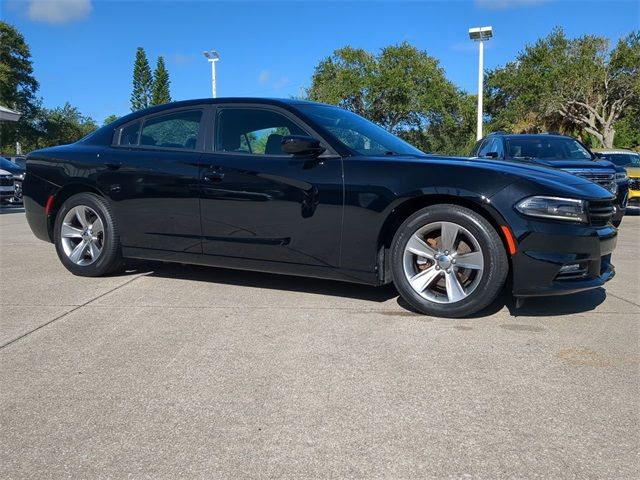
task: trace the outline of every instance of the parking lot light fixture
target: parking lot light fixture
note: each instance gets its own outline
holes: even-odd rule
[[[221,58],[218,52],[214,50],[210,50],[208,51],[204,51],[203,53],[205,57],[211,63],[212,75],[212,98],[216,98],[217,94],[216,89],[216,72],[215,63]]]
[[[468,32],[470,39],[479,43],[479,56],[478,79],[478,92],[477,115],[477,140],[482,139],[483,115],[483,51],[484,41],[491,39],[493,35],[493,31],[491,26],[485,26],[483,27],[478,27],[470,28]]]

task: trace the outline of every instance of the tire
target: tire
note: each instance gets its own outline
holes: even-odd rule
[[[503,289],[509,266],[504,246],[497,232],[485,218],[471,210],[454,204],[443,204],[428,207],[418,211],[405,220],[396,233],[391,246],[391,266],[393,281],[402,298],[412,307],[422,313],[433,316],[455,318],[468,316],[478,312],[493,302]]]
[[[613,226],[617,228],[619,228],[621,224],[622,220],[623,219],[618,219],[620,220],[616,220],[612,221]]]
[[[57,213],[54,228],[54,242],[58,256],[63,264],[73,275],[93,277],[103,276],[120,270],[123,266],[118,229],[111,208],[104,198],[92,193],[81,193],[71,197],[65,201]]]

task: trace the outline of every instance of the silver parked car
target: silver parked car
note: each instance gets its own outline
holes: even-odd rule
[[[10,187],[9,180],[4,179],[1,187],[3,190],[1,198],[3,202],[6,201],[13,204],[22,204],[22,186],[26,171],[24,165],[9,160],[3,157],[0,157],[0,171],[4,172],[5,176],[7,174],[11,175],[11,183],[13,186],[11,197],[5,193],[11,190],[8,188],[4,189],[3,187]],[[8,198],[4,198],[6,194]]]
[[[15,196],[15,184],[13,174],[5,170],[0,169],[0,201],[5,202],[10,202]]]

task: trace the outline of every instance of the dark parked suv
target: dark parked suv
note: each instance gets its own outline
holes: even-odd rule
[[[627,205],[629,185],[627,175],[624,169],[609,161],[600,159],[581,143],[572,137],[555,134],[511,134],[500,132],[490,134],[477,142],[470,157],[502,159],[558,168],[573,174],[590,180],[604,187],[616,196],[614,213],[612,222],[617,228],[620,224]]]
[[[24,188],[25,213],[36,237],[53,243],[63,265],[75,275],[100,276],[121,269],[123,258],[139,258],[318,277],[377,285],[393,282],[407,303],[423,313],[451,317],[470,315],[490,304],[507,284],[518,297],[565,294],[600,287],[615,275],[611,259],[618,233],[611,223],[613,194],[598,185],[560,170],[492,159],[475,160],[427,155],[358,115],[333,106],[295,100],[222,98],[177,102],[133,113],[100,129],[75,144],[44,149],[29,153]]]

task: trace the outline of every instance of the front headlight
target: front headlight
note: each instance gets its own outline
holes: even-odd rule
[[[587,216],[585,210],[585,205],[582,200],[558,197],[538,196],[535,196],[524,199],[515,205],[516,210],[527,216],[579,222],[587,222]]]
[[[615,179],[617,183],[621,183],[627,180],[628,178],[628,176],[626,172],[616,172],[615,175]]]

